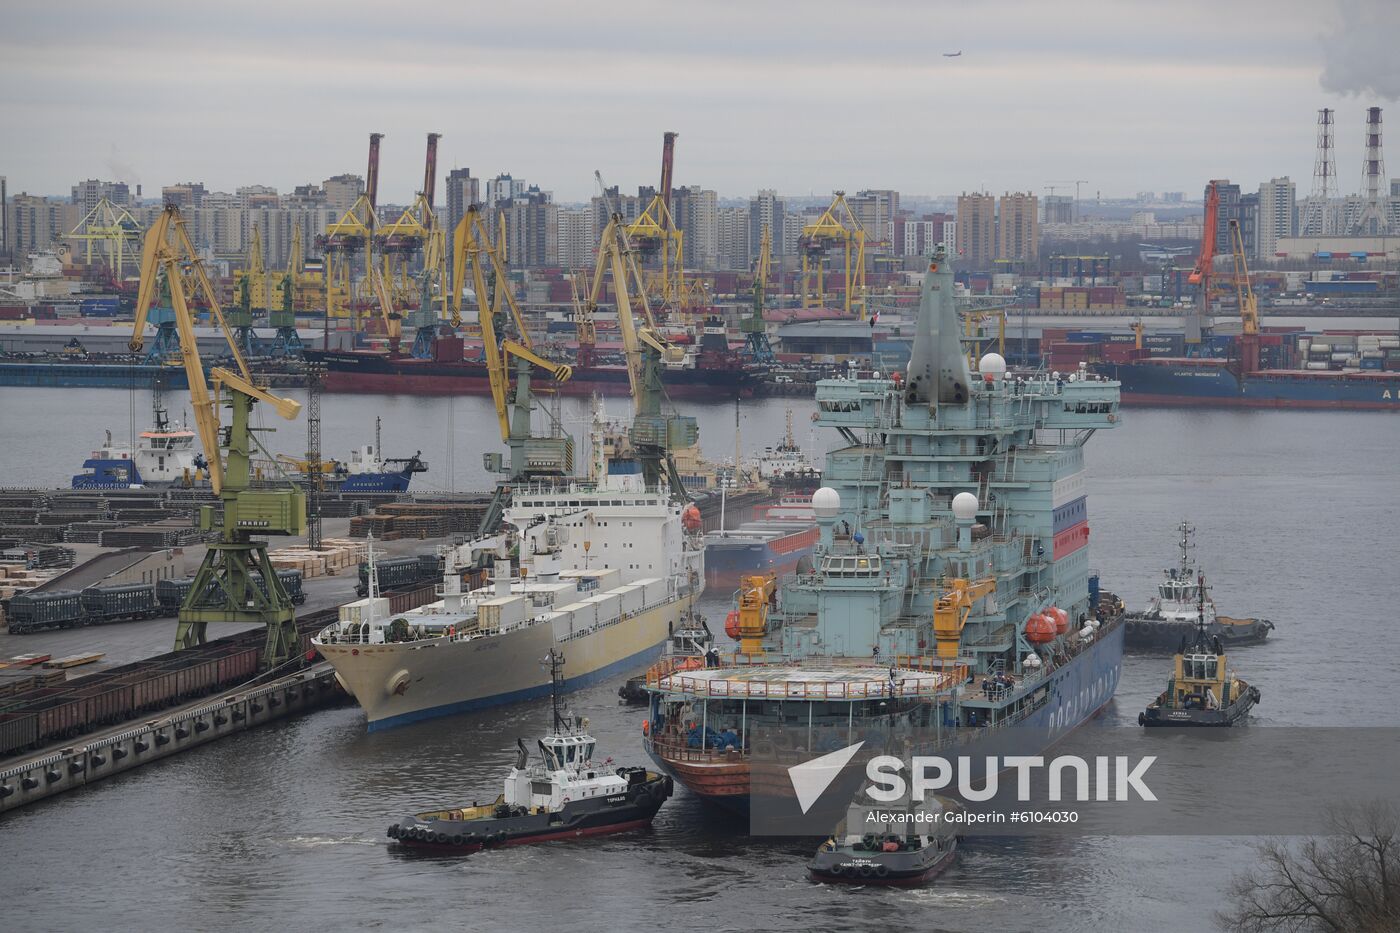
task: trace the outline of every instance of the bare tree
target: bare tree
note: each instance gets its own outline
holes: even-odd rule
[[[1400,929],[1400,813],[1391,802],[1333,808],[1328,811],[1329,835],[1310,839],[1295,848],[1282,841],[1270,841],[1258,847],[1262,864],[1232,881],[1230,891],[1233,907],[1216,915],[1222,927],[1242,933],[1311,933],[1315,931],[1338,931],[1342,933],[1391,933]]]

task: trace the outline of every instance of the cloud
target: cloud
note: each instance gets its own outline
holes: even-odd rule
[[[1335,28],[1320,40],[1326,62],[1319,81],[1322,88],[1333,93],[1376,96],[1388,100],[1400,100],[1400,56],[1397,52],[1397,44],[1400,40],[1400,5],[1393,0],[1340,0]]]

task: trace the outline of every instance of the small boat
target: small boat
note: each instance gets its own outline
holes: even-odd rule
[[[1141,612],[1128,611],[1123,615],[1125,647],[1139,650],[1170,649],[1193,636],[1200,616],[1204,615],[1205,627],[1208,635],[1220,638],[1222,645],[1229,647],[1264,643],[1275,626],[1270,620],[1255,618],[1235,618],[1217,614],[1204,573],[1197,569],[1191,557],[1195,528],[1185,521],[1178,526],[1180,555],[1178,566],[1166,569],[1157,594]]]
[[[714,645],[714,637],[704,616],[689,608],[683,615],[678,626],[669,637],[663,650],[663,658],[693,659],[700,667],[717,661],[718,655]],[[645,690],[646,675],[642,674],[629,678],[618,690],[619,697],[625,705],[646,705],[650,695]]]
[[[951,864],[958,846],[957,824],[947,818],[962,812],[962,805],[950,798],[930,796],[920,803],[912,803],[907,793],[901,802],[880,804],[863,795],[854,800],[837,831],[821,845],[808,868],[812,879],[826,882],[886,885],[913,885],[933,879]]]
[[[490,803],[417,813],[388,826],[387,836],[405,847],[436,852],[469,853],[489,848],[621,832],[647,825],[674,790],[672,778],[640,767],[621,767],[608,771],[592,762],[597,741],[587,733],[588,720],[563,713],[561,703],[563,657],[556,649],[548,657],[553,684],[554,730],[538,742],[540,761],[531,763],[528,748],[519,739],[516,763],[504,780],[504,792]]]
[[[1174,673],[1165,691],[1138,716],[1140,726],[1183,726],[1228,727],[1244,718],[1261,697],[1259,689],[1245,681],[1229,669],[1220,636],[1207,634],[1203,618],[1198,625],[1196,637],[1189,643],[1184,641],[1175,657]]]

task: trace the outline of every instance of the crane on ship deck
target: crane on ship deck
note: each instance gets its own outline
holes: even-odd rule
[[[648,488],[667,480],[672,496],[685,501],[688,496],[670,451],[696,444],[699,428],[694,418],[664,412],[665,394],[661,373],[666,366],[684,364],[685,350],[670,343],[658,331],[627,230],[620,215],[614,212],[601,237],[587,305],[589,316],[597,309],[604,276],[611,274],[630,387],[634,403],[634,417],[628,434]],[[640,323],[633,309],[631,288],[636,287],[641,319]]]
[[[462,325],[461,285],[471,279],[490,386],[501,438],[509,448],[509,463],[498,453],[485,453],[483,459],[487,471],[504,474],[478,530],[481,535],[496,533],[512,485],[544,477],[561,477],[573,474],[574,444],[555,418],[549,436],[533,435],[531,420],[534,402],[531,386],[532,368],[539,367],[561,384],[572,377],[572,367],[542,357],[534,351],[520,309],[507,284],[505,267],[477,205],[471,205],[454,231],[452,281],[458,284],[449,300],[452,327]],[[488,285],[488,277],[494,277],[495,289]],[[513,323],[514,338],[506,335]],[[515,378],[511,386],[511,368]]]
[[[142,351],[144,326],[162,274],[169,289],[179,348],[189,385],[191,407],[211,485],[220,505],[200,508],[200,529],[219,532],[219,538],[210,544],[179,611],[176,650],[204,643],[208,623],[260,623],[268,628],[262,662],[269,668],[283,664],[297,654],[298,644],[293,602],[268,559],[266,541],[252,538],[252,534],[300,536],[306,529],[306,495],[289,482],[284,488],[251,489],[253,447],[260,448],[251,419],[254,403],[264,402],[289,421],[297,417],[301,404],[256,386],[177,208],[168,205],[147,233],[142,252],[141,273],[130,347],[133,352]],[[180,270],[187,268],[228,342],[235,370],[214,367],[207,377],[199,354],[190,299]],[[230,425],[221,427],[219,410],[222,405],[231,411]]]

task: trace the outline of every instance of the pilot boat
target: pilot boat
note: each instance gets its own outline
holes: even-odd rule
[[[648,825],[674,789],[671,777],[639,767],[620,767],[610,771],[593,763],[596,741],[588,732],[587,719],[566,714],[561,705],[563,655],[552,649],[548,657],[552,686],[554,730],[538,741],[539,760],[532,762],[525,744],[518,739],[517,761],[505,778],[503,792],[491,803],[417,813],[388,826],[387,837],[408,848],[444,852],[472,853],[487,848],[622,832]]]

